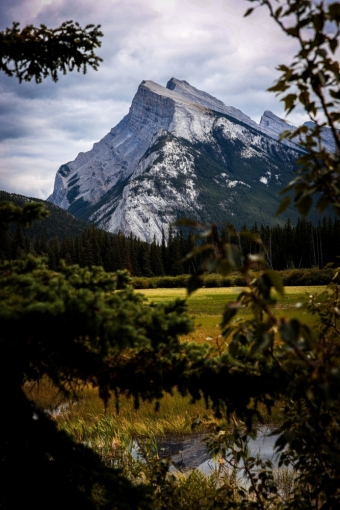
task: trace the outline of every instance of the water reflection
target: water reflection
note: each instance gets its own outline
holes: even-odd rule
[[[171,457],[174,468],[183,471],[190,469],[198,469],[207,474],[210,474],[219,468],[219,461],[212,459],[206,448],[204,441],[203,443],[204,434],[187,437],[179,438],[166,438],[158,442],[158,451],[161,457]],[[276,440],[278,436],[270,436],[270,429],[262,429],[258,434],[257,439],[250,439],[249,444],[249,452],[251,456],[255,456],[259,455],[262,460],[271,460],[273,464],[277,468],[277,459],[274,449]]]

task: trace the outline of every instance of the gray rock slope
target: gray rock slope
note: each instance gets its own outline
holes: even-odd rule
[[[259,125],[239,110],[229,106],[205,92],[197,90],[185,81],[172,78],[165,87],[150,81],[142,81],[132,102],[128,115],[88,152],[79,154],[75,160],[61,166],[56,175],[54,190],[48,200],[75,215],[111,232],[123,231],[127,235],[131,232],[143,240],[161,239],[162,229],[167,230],[168,224],[183,216],[205,221],[229,221],[240,227],[244,223],[252,224],[255,220],[261,223],[272,223],[274,213],[279,202],[278,190],[291,179],[295,160],[300,150],[293,142],[278,143],[277,137],[285,129],[293,128],[270,112],[265,111]]]

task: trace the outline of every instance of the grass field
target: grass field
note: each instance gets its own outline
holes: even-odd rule
[[[230,287],[226,288],[201,288],[191,295],[187,300],[190,312],[196,315],[220,315],[225,304],[236,299],[238,295],[243,289],[236,287]],[[310,295],[318,293],[324,289],[324,286],[293,287],[285,287],[285,296],[283,297],[276,295],[278,308],[283,307],[294,307],[297,302],[307,301]],[[169,301],[177,298],[181,298],[185,299],[187,295],[186,289],[181,288],[165,289],[147,289],[135,291],[143,294],[148,299],[154,302]]]
[[[195,321],[195,331],[186,338],[197,342],[212,341],[205,339],[209,338],[216,339],[220,333],[220,329],[219,324],[225,305],[237,299],[238,294],[242,291],[242,288],[231,287],[231,288],[201,288],[187,299],[189,314],[193,316]],[[284,298],[276,294],[277,303],[276,308],[278,314],[283,313],[289,318],[298,317],[311,326],[314,319],[299,307],[296,307],[297,304],[308,302],[310,296],[321,292],[325,287],[314,286],[312,287],[286,287]],[[147,289],[138,291],[144,295],[148,300],[155,302],[170,301],[177,298],[186,298],[186,289]],[[239,316],[243,317],[250,316],[249,312],[245,309],[239,311]]]
[[[214,419],[212,411],[206,409],[203,402],[191,404],[189,398],[183,397],[175,391],[173,395],[166,395],[162,401],[159,412],[155,412],[154,403],[143,403],[138,411],[134,409],[132,401],[126,398],[121,398],[119,415],[115,409],[115,403],[111,400],[106,411],[95,390],[91,388],[86,388],[79,393],[79,399],[75,402],[61,403],[60,398],[51,384],[45,383],[38,388],[28,385],[26,389],[38,404],[48,409],[55,409],[55,416],[61,427],[69,431],[80,441],[92,443],[98,441],[102,441],[106,438],[111,441],[112,437],[127,436],[131,437],[145,435],[163,436],[169,434],[185,434],[191,432],[190,423],[197,417],[207,420]],[[183,339],[198,342],[214,342],[220,334],[219,323],[225,304],[234,300],[242,289],[234,288],[202,288],[187,299],[189,314],[194,318],[195,330]],[[314,319],[295,304],[309,301],[309,295],[320,293],[324,287],[288,287],[283,298],[279,296],[276,308],[278,314],[283,313],[290,318],[297,317],[312,326]],[[186,289],[148,289],[139,291],[144,294],[147,299],[154,302],[168,301],[178,298],[186,298]],[[249,312],[241,309],[240,314],[245,317]]]

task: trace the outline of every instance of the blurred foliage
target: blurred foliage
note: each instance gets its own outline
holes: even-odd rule
[[[329,2],[306,0],[289,0],[277,2],[269,0],[248,0],[258,6],[266,6],[269,10],[270,15],[287,36],[292,37],[298,44],[298,51],[289,65],[278,66],[281,76],[269,90],[279,95],[284,103],[285,111],[289,113],[300,104],[310,119],[310,124],[302,126],[292,131],[283,132],[281,138],[298,140],[305,152],[297,161],[299,168],[296,178],[282,192],[294,191],[294,205],[304,217],[308,214],[312,205],[312,196],[316,195],[318,199],[316,207],[322,213],[330,204],[338,216],[340,209],[340,168],[339,164],[340,140],[339,126],[340,116],[340,75],[339,62],[340,6],[339,2]],[[326,129],[334,144],[334,152],[328,152],[321,142]],[[290,203],[287,196],[281,203],[280,213],[284,211]],[[248,15],[255,8],[251,8],[247,11]]]
[[[233,360],[234,368],[229,368],[223,387],[228,387],[227,396],[221,389],[222,381],[217,378],[215,398],[219,395],[219,411],[228,417],[227,427],[216,426],[216,433],[206,440],[212,452],[221,454],[229,463],[232,469],[237,469],[241,461],[248,488],[239,492],[240,501],[224,508],[281,509],[338,509],[340,505],[340,332],[339,269],[335,268],[326,289],[317,296],[311,295],[306,309],[316,317],[312,328],[299,319],[274,313],[275,299],[272,290],[283,295],[284,287],[279,274],[271,269],[266,269],[266,252],[244,256],[238,244],[223,243],[214,224],[208,233],[208,244],[197,248],[207,254],[199,273],[191,277],[188,286],[189,295],[202,285],[205,274],[216,271],[225,277],[237,268],[248,283],[234,302],[226,304],[221,323],[223,337],[228,340],[228,345],[221,343],[219,360]],[[257,6],[266,6],[271,16],[285,33],[298,41],[299,50],[291,64],[278,66],[281,76],[270,90],[282,96],[287,114],[300,103],[309,116],[311,123],[292,132],[283,133],[283,138],[298,140],[305,152],[298,160],[297,176],[283,192],[295,190],[294,204],[303,216],[307,215],[312,205],[312,195],[317,197],[317,209],[322,213],[329,204],[339,215],[340,143],[339,129],[340,77],[337,52],[340,30],[340,3],[305,0],[248,0]],[[273,433],[279,435],[275,445],[280,465],[292,469],[296,476],[289,492],[283,498],[278,489],[271,464],[249,456],[248,445],[254,434],[254,421],[261,420],[258,403],[266,405],[269,411],[277,400],[283,402],[285,419]],[[228,381],[231,372],[239,371],[240,383],[245,389],[243,394],[236,399]],[[326,130],[334,142],[334,152],[327,152],[321,142]],[[262,263],[263,271],[254,278],[250,270]],[[290,199],[284,198],[278,212],[287,209]],[[251,319],[237,313],[246,307],[251,313]],[[251,7],[245,14],[250,15],[255,7]],[[203,231],[207,226],[195,225]]]

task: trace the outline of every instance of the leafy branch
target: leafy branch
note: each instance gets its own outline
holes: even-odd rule
[[[60,71],[64,74],[75,69],[86,74],[88,65],[97,70],[102,59],[95,54],[94,50],[102,45],[100,39],[103,35],[100,29],[100,25],[87,25],[84,29],[80,27],[79,23],[71,21],[62,22],[60,27],[53,29],[49,28],[44,25],[37,27],[30,25],[20,29],[20,24],[16,22],[13,26],[0,33],[0,70],[9,76],[15,76],[20,82],[35,79],[36,83],[40,83],[49,76],[56,82]]]

